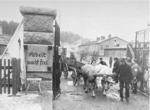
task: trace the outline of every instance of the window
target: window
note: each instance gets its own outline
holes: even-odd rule
[[[138,45],[139,49],[141,46],[140,42]]]
[[[106,48],[109,48],[109,45],[106,45]]]
[[[118,45],[117,44],[116,40],[114,40],[114,46]]]
[[[144,46],[142,42],[141,45],[142,49]]]
[[[100,49],[103,50],[103,45],[102,46],[101,44]]]
[[[120,45],[121,44],[117,44],[116,47],[119,47]]]

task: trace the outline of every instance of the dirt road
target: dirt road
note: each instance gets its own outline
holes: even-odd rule
[[[102,94],[101,90],[98,90],[96,93],[96,98],[93,98],[91,93],[85,94],[83,88],[83,82],[78,86],[73,86],[72,84],[72,80],[69,76],[69,79],[64,79],[63,74],[61,80],[61,85],[62,93],[60,97],[57,100],[53,101],[53,110],[149,110],[149,98],[144,96],[140,93],[136,94],[137,95],[131,94],[130,101],[128,104],[126,101],[122,102],[120,102],[118,90],[119,89],[118,85],[115,85],[111,87],[111,89],[107,95],[107,97],[104,97]]]

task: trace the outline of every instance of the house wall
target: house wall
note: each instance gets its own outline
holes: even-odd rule
[[[79,53],[83,51],[86,51],[87,53],[96,52],[98,51],[98,45],[96,44],[91,44],[89,45],[85,45],[79,46],[78,50],[79,52]]]
[[[0,26],[0,35],[2,35],[2,26]]]
[[[104,56],[104,49],[106,48],[119,47],[126,47],[127,46],[127,42],[116,37],[113,38],[98,44],[98,46],[99,50],[98,50],[100,55],[103,56]]]
[[[79,53],[83,51],[85,51],[89,53],[94,52],[98,52],[100,56],[104,56],[104,49],[109,48],[116,47],[118,43],[118,47],[126,47],[128,42],[125,41],[117,37],[115,37],[113,38],[107,39],[104,41],[103,42],[90,44],[84,45],[79,46]],[[115,42],[116,40],[116,44]]]
[[[110,56],[114,58],[115,57],[121,58],[125,58],[126,56],[126,49],[105,49],[104,54],[105,57],[110,57]]]

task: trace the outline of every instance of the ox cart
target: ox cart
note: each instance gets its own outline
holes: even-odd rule
[[[72,71],[72,75],[71,76],[73,80],[73,85],[75,86],[77,82],[80,77],[80,72],[81,74],[80,70],[81,72],[81,67],[86,64],[83,63],[75,60],[74,59],[66,58],[63,62],[63,66],[64,76],[66,80],[68,77],[68,71]]]

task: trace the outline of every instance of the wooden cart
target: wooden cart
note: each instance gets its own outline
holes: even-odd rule
[[[63,68],[64,74],[64,76],[67,80],[68,75],[68,71],[72,71],[72,75],[71,76],[73,80],[73,85],[75,86],[80,76],[81,67],[85,64],[83,63],[75,60],[69,59],[71,58],[66,58],[64,62],[63,61],[64,70]]]

